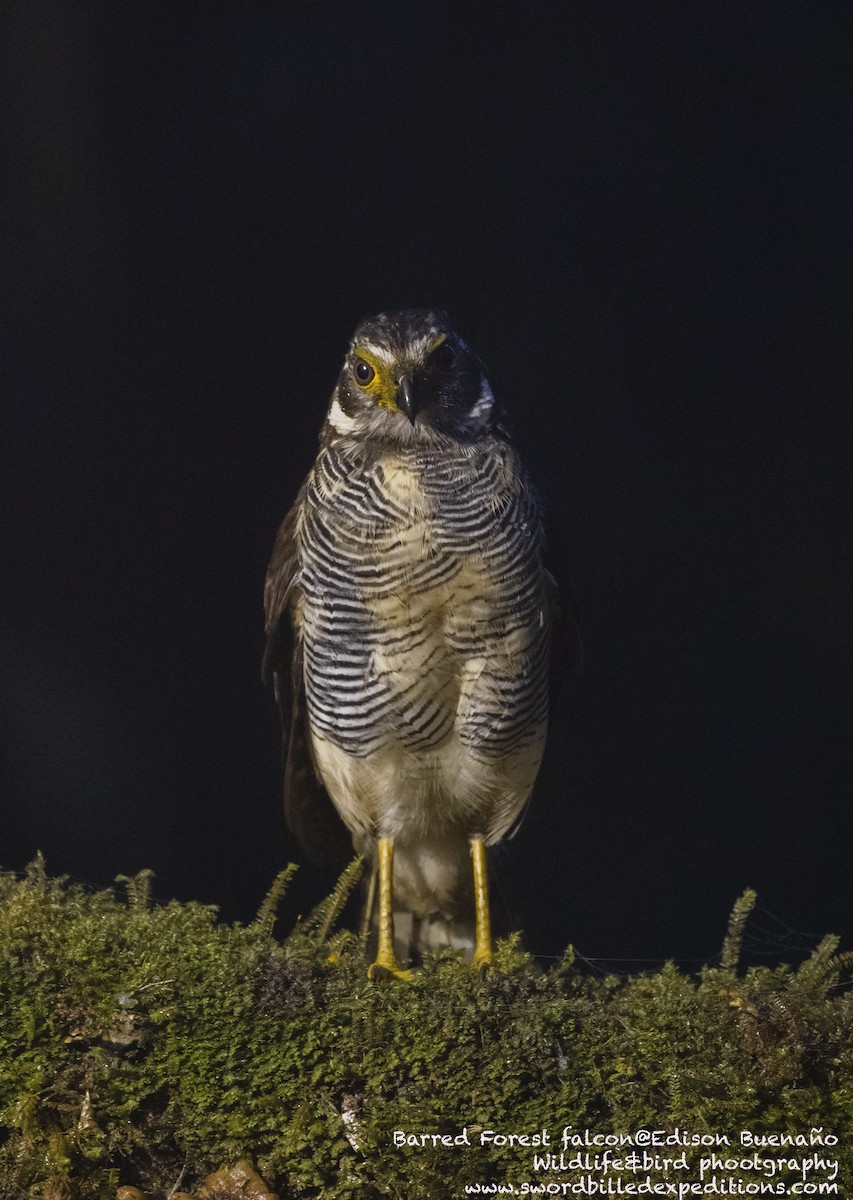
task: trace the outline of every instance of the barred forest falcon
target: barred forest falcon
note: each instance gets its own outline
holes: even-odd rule
[[[548,711],[548,666],[554,585],[541,560],[542,536],[538,501],[507,431],[480,362],[438,310],[401,310],[366,319],[355,332],[328,409],[316,461],[278,533],[265,583],[266,633],[265,678],[274,680],[284,725],[285,803],[288,825],[310,855],[343,832],[331,806],[342,819],[357,850],[378,865],[378,945],[371,975],[379,969],[406,976],[399,959],[422,947],[448,945],[465,947],[482,968],[492,955],[485,849],[514,831],[530,796],[544,749]]]

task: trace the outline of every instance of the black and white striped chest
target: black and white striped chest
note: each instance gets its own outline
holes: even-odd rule
[[[369,585],[379,575],[400,585],[402,577],[418,588],[467,559],[520,560],[538,556],[541,542],[537,506],[521,466],[511,448],[495,439],[484,444],[456,446],[452,453],[409,449],[365,456],[333,445],[320,454],[310,478],[299,528],[303,586],[344,577]]]

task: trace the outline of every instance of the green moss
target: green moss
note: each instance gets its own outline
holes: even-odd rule
[[[737,970],[739,943],[754,896],[737,902],[719,966],[689,977],[670,964],[659,972],[623,980],[593,977],[574,966],[571,955],[544,972],[511,940],[500,944],[492,972],[482,981],[451,953],[436,956],[409,982],[367,979],[363,949],[356,936],[329,932],[358,871],[355,864],[322,909],[281,941],[271,936],[276,912],[293,869],[279,875],[253,925],[229,927],[216,921],[216,910],[195,904],[150,906],[148,872],[124,881],[126,900],[49,878],[38,858],[23,879],[0,876],[0,1124],[0,1197],[114,1197],[119,1183],[167,1194],[180,1176],[187,1191],[220,1165],[248,1158],[281,1196],[425,1198],[462,1195],[466,1186],[570,1178],[534,1173],[530,1147],[478,1145],[481,1130],[530,1133],[546,1128],[556,1140],[565,1126],[605,1133],[651,1128],[671,1130],[801,1132],[820,1126],[840,1138],[834,1153],[850,1181],[853,1137],[853,1003],[838,981],[850,960],[827,938],[803,966]],[[395,1132],[467,1134],[472,1146],[393,1146]]]

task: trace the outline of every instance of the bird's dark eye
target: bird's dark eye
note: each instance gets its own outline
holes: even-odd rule
[[[431,361],[436,368],[443,373],[447,373],[451,371],[455,364],[456,360],[456,353],[452,346],[445,340],[432,352]]]
[[[357,358],[354,367],[354,371],[357,381],[363,386],[367,385],[375,378],[375,370],[367,361],[361,358]]]

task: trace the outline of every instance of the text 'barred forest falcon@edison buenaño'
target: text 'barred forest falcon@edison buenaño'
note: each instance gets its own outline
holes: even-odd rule
[[[378,873],[376,969],[405,975],[399,959],[426,947],[457,946],[467,948],[477,966],[487,966],[492,955],[485,848],[513,832],[529,798],[542,758],[548,716],[548,667],[554,585],[541,560],[542,538],[538,501],[509,437],[480,362],[437,310],[405,310],[382,313],[361,323],[352,340],[323,425],[317,459],[278,533],[265,584],[267,646],[264,677],[273,678],[284,721],[286,811],[289,825],[308,853],[316,855],[342,831],[331,805]]]

